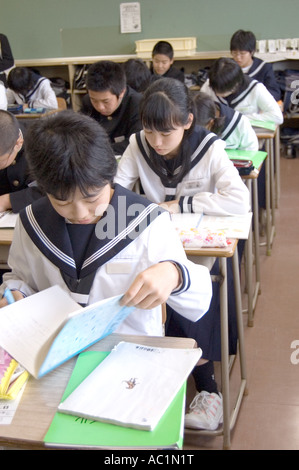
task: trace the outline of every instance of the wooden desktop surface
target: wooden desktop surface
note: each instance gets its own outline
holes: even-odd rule
[[[42,378],[37,380],[32,377],[29,378],[12,422],[10,425],[0,425],[0,445],[4,446],[20,448],[35,449],[45,448],[43,441],[45,435],[54,417],[72,372],[75,362],[75,357]],[[193,339],[187,338],[159,337],[112,334],[93,345],[87,350],[109,351],[117,344],[121,341],[126,341],[145,345],[175,348],[192,348],[196,347],[196,343]]]

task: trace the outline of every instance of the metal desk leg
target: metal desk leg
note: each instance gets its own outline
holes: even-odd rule
[[[275,137],[275,175],[276,203],[275,207],[278,208],[279,201],[280,197],[280,128],[281,127],[277,126]]]
[[[219,258],[220,275],[222,276],[222,282],[220,286],[220,304],[221,326],[221,385],[223,401],[223,449],[230,449],[230,410],[229,387],[229,361],[228,338],[228,307],[227,284],[227,262],[226,258]]]

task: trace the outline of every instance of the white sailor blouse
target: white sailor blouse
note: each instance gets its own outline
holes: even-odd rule
[[[189,171],[178,184],[174,185],[167,181],[167,177],[163,174],[163,170],[159,171],[152,166],[149,156],[149,148],[143,131],[131,136],[129,145],[119,163],[115,181],[128,189],[133,189],[136,182],[140,181],[146,197],[150,200],[159,204],[167,200],[179,200],[181,212],[202,212],[209,215],[233,215],[244,214],[249,211],[249,192],[239,175],[238,171],[228,157],[225,151],[225,143],[214,134],[198,126],[189,137],[189,145],[191,156],[191,166]]]
[[[47,197],[43,197],[21,211],[15,230],[8,261],[12,271],[4,274],[1,292],[7,287],[19,290],[27,296],[54,285],[59,285],[73,297],[80,305],[88,305],[102,299],[122,294],[128,289],[138,273],[159,262],[168,260],[178,264],[182,274],[182,282],[178,289],[171,294],[167,302],[173,309],[192,321],[196,321],[208,310],[212,294],[210,274],[207,268],[193,263],[187,259],[179,237],[170,219],[169,212],[148,201],[144,197],[127,190],[116,184],[109,208],[89,235],[89,241],[86,250],[82,250],[82,238],[71,240],[66,221],[54,210]],[[162,335],[161,306],[150,310],[135,309],[116,331],[125,334]],[[80,266],[76,265],[77,251],[84,253]]]

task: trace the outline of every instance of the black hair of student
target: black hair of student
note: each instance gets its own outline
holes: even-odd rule
[[[86,89],[96,92],[110,91],[110,92],[118,97],[123,92],[126,87],[126,77],[124,69],[122,65],[112,61],[99,61],[89,66],[86,79]]]
[[[159,132],[168,132],[180,126],[184,126],[190,122],[190,114],[193,114],[194,118],[189,129],[185,130],[181,144],[180,155],[180,160],[181,170],[176,174],[171,175],[170,178],[173,184],[187,174],[190,168],[190,155],[187,137],[192,132],[195,125],[195,119],[193,106],[193,102],[188,89],[185,84],[178,80],[173,78],[160,78],[152,83],[144,92],[140,104],[140,115],[142,124],[145,129],[155,130]],[[169,167],[167,167],[167,163],[163,157],[159,155],[149,146],[151,162],[157,168],[165,167],[169,173]]]
[[[220,58],[214,61],[210,69],[209,74],[209,83],[216,95],[219,94],[230,92],[231,94],[237,91],[243,90],[247,85],[250,79],[246,74],[244,74],[240,66],[233,59],[224,57],[226,58]]]
[[[127,85],[128,85],[132,88],[138,92],[143,92],[150,84],[152,79],[152,75],[149,69],[144,61],[140,59],[129,59],[123,64],[126,76]]]
[[[34,82],[34,78],[33,72],[29,68],[23,67],[14,67],[9,73],[7,80],[7,86],[12,90],[17,93],[25,95],[32,89]]]
[[[74,192],[77,187],[84,196],[89,196],[92,190],[101,188],[108,184],[112,184],[117,169],[115,156],[106,132],[95,120],[85,115],[67,110],[39,120],[29,128],[26,135],[25,150],[30,170],[37,183],[44,192],[50,194],[56,199],[67,200]]]
[[[14,115],[9,112],[5,110],[0,110],[0,156],[4,155],[8,153],[11,153],[17,141],[20,134],[20,127],[17,119]]]
[[[166,55],[171,60],[173,59],[174,55],[174,51],[172,46],[169,42],[165,41],[161,40],[163,41],[158,41],[153,48],[152,53],[152,57],[159,54]]]
[[[209,124],[213,121],[213,125],[208,129],[216,134],[220,134],[222,129],[223,129],[225,118],[217,115],[217,103],[207,94],[203,92],[197,92],[193,97],[194,103],[194,107],[196,118],[196,123],[202,127],[207,128]]]
[[[230,51],[247,51],[253,54],[256,50],[256,38],[254,34],[250,31],[246,31],[240,29],[240,30],[236,31],[231,38],[230,45]]]

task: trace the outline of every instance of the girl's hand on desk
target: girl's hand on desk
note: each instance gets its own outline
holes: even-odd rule
[[[9,194],[4,194],[0,196],[0,212],[3,212],[9,209],[11,209],[11,205],[10,196]]]
[[[165,302],[173,290],[179,286],[181,281],[181,276],[179,268],[174,263],[166,261],[154,265],[142,272],[138,274],[134,281],[121,299],[121,305],[132,306],[144,309],[151,309]]]
[[[15,300],[16,301],[20,300],[24,298],[23,294],[19,291],[18,290],[14,290],[13,292],[12,290],[12,294]],[[0,301],[0,308],[4,307],[8,305],[8,303],[5,297],[3,297]]]
[[[163,202],[159,204],[162,207],[167,210],[171,213],[180,213],[179,201],[177,200],[173,200],[171,201]]]

